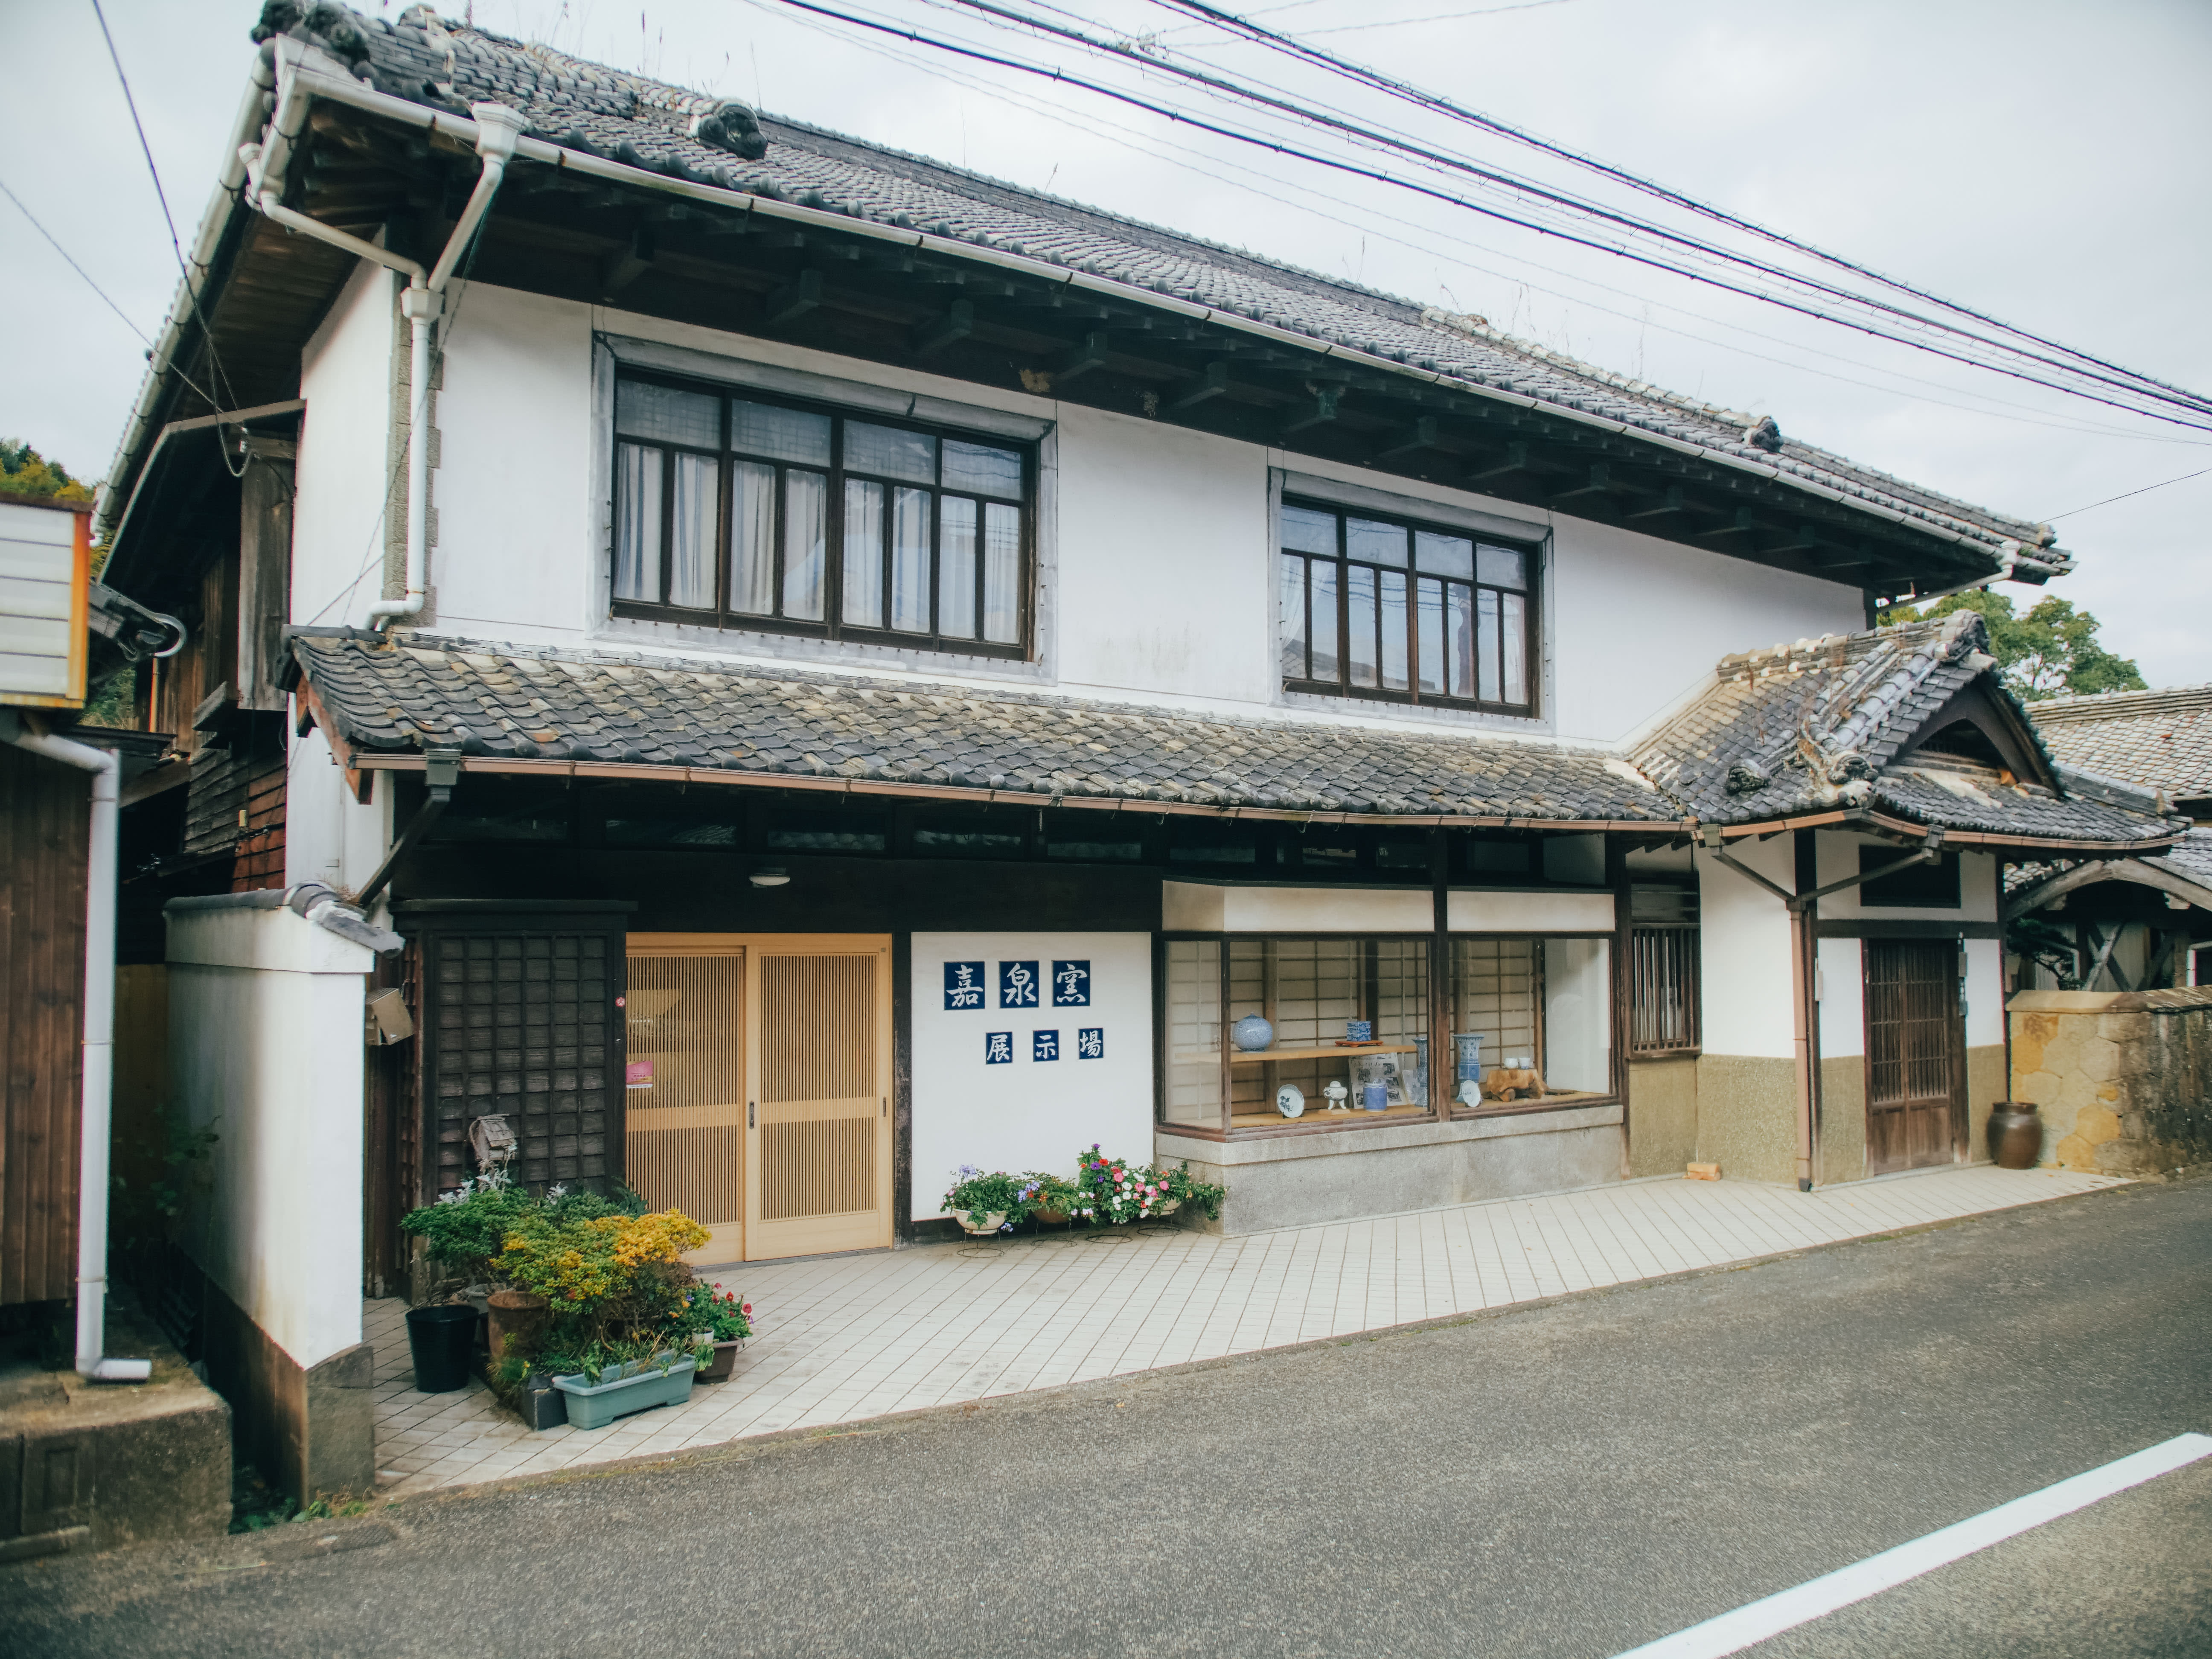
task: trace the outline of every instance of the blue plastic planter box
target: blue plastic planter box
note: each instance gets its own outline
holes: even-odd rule
[[[621,1417],[659,1406],[680,1404],[688,1399],[697,1361],[689,1354],[664,1362],[654,1360],[629,1362],[621,1376],[592,1386],[582,1374],[556,1376],[553,1383],[566,1397],[568,1421],[571,1427],[587,1430],[601,1427]]]

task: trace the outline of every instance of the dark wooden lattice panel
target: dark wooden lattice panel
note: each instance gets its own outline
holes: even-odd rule
[[[623,1178],[623,1035],[617,1000],[623,989],[623,914],[603,911],[562,914],[451,901],[398,906],[401,927],[420,937],[422,968],[419,997],[422,1139],[417,1168],[425,1200],[477,1171],[468,1135],[474,1119],[493,1115],[506,1116],[520,1145],[511,1174],[531,1185],[560,1182],[599,1188]]]

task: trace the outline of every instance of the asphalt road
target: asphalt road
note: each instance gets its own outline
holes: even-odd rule
[[[0,1650],[10,1655],[774,1656],[1440,1655],[1602,1659],[2189,1430],[2212,1431],[2212,1181],[2114,1191],[1663,1285],[1611,1290],[1530,1310],[745,1446],[688,1463],[399,1504],[355,1521],[295,1525],[219,1543],[0,1567]],[[1762,1645],[1765,1656],[2106,1656],[2212,1654],[2212,1469],[2200,1463]]]

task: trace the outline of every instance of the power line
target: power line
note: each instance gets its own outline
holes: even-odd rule
[[[1551,206],[1602,220],[1629,233],[1655,237],[1683,251],[1750,270],[1852,305],[1937,330],[2086,380],[2108,385],[2129,396],[2179,406],[2193,415],[2212,415],[2212,400],[2162,386],[2125,370],[2115,370],[2127,379],[2120,380],[2012,346],[1904,308],[1889,301],[1875,300],[1706,244],[1577,197],[1570,196],[1523,179],[1479,165],[1464,157],[1436,151],[1401,134],[1393,135],[1358,125],[1340,112],[1290,100],[1298,96],[1277,87],[1259,92],[1223,76],[1173,63],[1140,46],[1105,40],[988,0],[932,0],[933,3],[958,6],[981,14],[997,27],[1021,28],[1056,37],[1097,53],[1162,70],[1232,99],[1258,105],[1306,124],[1323,126],[1368,146],[1378,145],[1403,154],[1423,164],[1466,174]],[[1662,259],[1584,238],[1553,226],[1535,224],[1450,196],[1439,198],[1542,234],[1555,235],[1699,281],[1712,282],[1741,294],[1874,332],[1862,321],[1836,318],[1770,294],[1693,272]],[[1213,17],[1229,17],[1190,0],[1157,0],[1158,3]],[[1424,94],[1437,106],[1494,127],[1499,125]],[[1296,43],[1261,29],[1248,31],[1291,48]],[[2150,410],[2100,398],[2112,406],[2163,419]],[[1962,362],[1977,361],[1917,340],[1922,349],[1941,351]],[[1388,174],[1369,174],[1405,188],[1419,188]],[[1382,84],[1385,78],[1354,65],[1342,65]],[[1306,55],[1321,57],[1334,66],[1342,63],[1315,50]],[[916,40],[949,49],[948,44],[915,35]],[[1978,366],[2014,374],[1996,363],[1979,362]],[[2053,348],[2085,361],[2092,361],[2062,346]],[[1966,315],[1963,309],[1936,300],[1936,303]],[[1097,91],[1091,82],[1073,82]]]
[[[819,20],[795,17],[797,25],[926,75],[933,75],[1102,141],[1218,181],[1224,169],[1266,184],[1299,189],[1303,200],[1247,185],[1251,194],[1291,210],[1504,281],[1516,282],[1559,300],[1681,338],[1846,384],[1985,417],[2129,441],[2199,446],[2201,441],[2039,417],[2034,407],[1845,357],[1803,343],[1790,341],[1662,301],[1646,301],[1668,313],[1899,380],[2023,411],[2016,413],[1961,404],[1750,349],[1735,339],[1718,338],[1660,323],[1500,272],[1466,258],[1319,210],[1314,204],[1322,200],[1380,222],[1419,231],[1462,247],[1487,252],[1481,244],[1307,186],[1291,186],[1279,177],[1097,116],[1093,122],[1076,118],[1065,106],[1025,97],[1013,88],[981,79],[940,64],[933,65],[890,46],[850,37]],[[1642,300],[1644,296],[1524,258],[1524,266],[1627,299]],[[772,0],[748,0],[758,9],[774,13]],[[1169,150],[1194,159],[1179,161]]]
[[[201,393],[214,411],[239,405],[234,389],[222,363],[189,265],[182,252],[180,238],[136,101],[117,47],[99,0],[90,0],[137,134],[167,231],[185,291],[191,303],[209,359],[211,378],[225,395],[222,403]],[[234,477],[242,477],[246,463],[243,456],[234,469],[225,446],[218,446],[218,453],[226,470]]]
[[[1516,3],[1492,6],[1398,20],[1381,20],[1305,30],[1297,38],[1309,40],[1318,36],[1437,23],[1510,12],[1517,12],[1567,3],[1569,0],[1516,0]]]
[[[1985,360],[1857,319],[1834,315],[1806,302],[1699,271],[1632,248],[1615,246],[1577,233],[1538,222],[1409,179],[1210,121],[1198,115],[1069,73],[1056,65],[1037,65],[895,24],[836,10],[806,0],[780,0],[787,6],[966,58],[1034,75],[1106,97],[1234,141],[1430,198],[1509,224],[1661,270],[1964,364],[2002,374],[2126,412],[2199,431],[2212,431],[2212,426],[2125,403],[2075,386],[2049,380],[2034,373]],[[981,0],[951,0],[955,3],[1012,16]],[[1030,18],[1027,24],[1063,36],[1074,33]],[[1164,65],[1194,80],[1209,78],[1177,66]],[[2212,404],[2189,413],[2212,416]],[[1103,43],[1094,43],[1104,51],[1127,56]]]
[[[2194,394],[1943,298],[1803,240],[1729,212],[1598,159],[1458,105],[1444,98],[1267,29],[1197,0],[1152,0],[1155,4],[1205,21],[1396,98],[1485,130],[1607,177],[1632,189],[1890,288],[2085,362],[2203,404],[2206,400]]]
[[[2049,523],[2160,489],[2212,473],[2212,468],[2208,468],[2124,493],[2084,507],[2070,509],[2064,513],[2050,515],[2041,522]]]
[[[0,179],[0,190],[49,244],[80,277],[149,349],[150,354],[152,341],[120,307],[90,276],[4,182]]]

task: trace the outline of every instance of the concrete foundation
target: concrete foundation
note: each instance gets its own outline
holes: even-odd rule
[[[1588,1187],[1620,1179],[1623,1172],[1622,1108],[1617,1103],[1450,1121],[1221,1142],[1158,1133],[1154,1156],[1164,1165],[1188,1160],[1194,1175],[1228,1188],[1219,1220],[1189,1224],[1209,1231],[1234,1236]]]
[[[239,1453],[252,1461],[269,1486],[305,1504],[318,1496],[365,1495],[374,1491],[373,1353],[368,1344],[356,1344],[311,1366],[301,1365],[210,1280],[204,1290],[203,1340],[209,1382],[235,1406],[239,1419]]]
[[[70,1371],[51,1371],[25,1352],[0,1354],[0,1562],[70,1550],[101,1550],[135,1543],[222,1535],[231,1517],[231,1413],[118,1288],[110,1294],[107,1350],[112,1355],[151,1358],[154,1375],[143,1384],[91,1384]]]
[[[2212,1159],[2212,987],[2120,994],[2044,991],[2019,993],[2008,1005],[2012,1032],[2012,1098],[2037,1104],[2044,1121],[2043,1162],[2080,1171],[2124,1176],[2150,1175]]]

